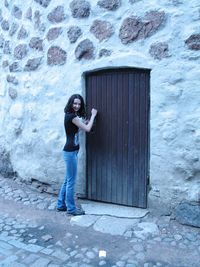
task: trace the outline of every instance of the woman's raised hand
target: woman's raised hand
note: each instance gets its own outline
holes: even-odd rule
[[[97,110],[93,108],[92,108],[91,113],[93,117],[94,115],[94,118],[97,114]]]
[[[75,117],[72,121],[77,127],[87,132],[91,132],[90,131],[93,125],[95,119],[96,113],[97,115],[97,110],[93,108],[91,111],[91,116],[89,122],[86,124],[83,122],[77,117]]]

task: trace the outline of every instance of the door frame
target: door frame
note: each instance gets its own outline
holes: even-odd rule
[[[148,135],[148,142],[147,147],[148,153],[147,151],[148,156],[147,158],[147,162],[148,168],[147,166],[146,186],[146,201],[147,205],[145,208],[149,207],[148,206],[148,195],[150,183],[150,110],[151,112],[150,103],[150,96],[151,88],[150,84],[151,78],[151,69],[147,68],[136,67],[130,66],[120,66],[122,67],[117,66],[111,67],[113,66],[109,67],[97,68],[84,72],[84,76],[85,94],[84,96],[87,104],[87,86],[86,81],[87,75],[89,75],[93,73],[97,73],[103,71],[101,72],[108,71],[115,71],[117,72],[121,70],[125,70],[127,69],[139,71],[149,72],[149,89],[147,97],[148,97],[148,108],[147,106],[148,112],[148,129],[147,127]],[[87,143],[87,138],[86,136],[85,145],[86,149],[85,162],[85,170],[86,176],[87,178],[88,170],[88,162]],[[88,198],[88,180],[86,177],[85,181],[86,189],[86,198]],[[117,202],[117,205],[125,205],[123,204],[118,204]]]

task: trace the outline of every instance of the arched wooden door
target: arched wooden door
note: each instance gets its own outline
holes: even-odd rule
[[[150,70],[129,68],[124,68],[120,69],[109,69],[87,73],[86,76],[86,97],[87,111],[90,111],[92,107],[98,108],[98,114],[93,132],[88,134],[86,139],[87,161],[87,195],[88,199],[93,200],[145,208],[147,207],[147,197],[149,173],[149,124],[150,90]]]

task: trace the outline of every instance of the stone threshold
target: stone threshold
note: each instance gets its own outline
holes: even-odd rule
[[[82,207],[85,211],[87,215],[97,215],[101,216],[104,215],[117,217],[122,218],[129,218],[133,219],[142,218],[146,216],[149,212],[149,210],[147,209],[138,208],[134,207],[130,207],[114,204],[107,203],[94,201],[79,199],[79,203],[80,203]]]

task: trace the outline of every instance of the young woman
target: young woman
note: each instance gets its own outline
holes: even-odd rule
[[[76,207],[74,197],[75,186],[77,170],[77,156],[79,148],[78,133],[79,129],[89,132],[92,128],[97,112],[96,108],[91,110],[91,116],[89,122],[86,124],[80,119],[85,117],[85,105],[82,96],[78,94],[75,94],[70,97],[66,106],[64,110],[65,113],[64,124],[66,136],[66,143],[63,150],[63,155],[66,166],[66,173],[64,181],[61,187],[58,199],[57,206],[57,211],[67,211],[68,214],[75,215],[82,215],[86,213],[83,210]]]

